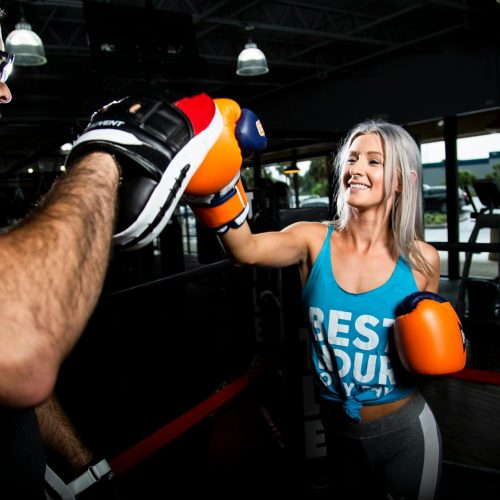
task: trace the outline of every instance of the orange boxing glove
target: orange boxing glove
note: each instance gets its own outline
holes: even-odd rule
[[[253,112],[247,109],[242,109],[235,101],[228,99],[214,99],[215,103],[223,119],[223,130],[189,183],[185,191],[185,198],[198,218],[205,226],[222,234],[232,227],[239,227],[246,219],[249,209],[248,203],[240,176],[240,170],[242,163],[242,151],[257,151],[265,148],[267,141],[262,127],[259,120]]]
[[[441,375],[456,372],[464,368],[466,360],[465,338],[461,323],[451,304],[442,297],[432,292],[416,292],[407,296],[400,305],[395,323],[395,343],[398,354],[403,365],[408,371],[424,375]]]

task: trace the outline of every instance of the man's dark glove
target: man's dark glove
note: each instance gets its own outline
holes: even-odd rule
[[[94,151],[104,151],[113,155],[121,168],[121,181],[119,191],[119,203],[116,228],[112,243],[123,249],[138,249],[150,243],[165,227],[190,180],[221,133],[223,125],[222,118],[212,99],[204,93],[192,97],[178,98],[167,92],[152,92],[147,95],[127,97],[121,100],[112,102],[93,114],[90,123],[75,142],[66,162],[68,170],[78,158]]]

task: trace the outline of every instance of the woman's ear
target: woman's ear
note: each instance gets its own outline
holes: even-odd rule
[[[397,177],[395,191],[397,193],[401,193],[402,189],[402,184],[400,174],[398,174]],[[417,174],[415,170],[410,170],[410,182],[415,183],[417,180]]]
[[[396,177],[395,187],[395,191],[397,194],[401,193],[402,189],[402,186],[400,174],[398,173]]]

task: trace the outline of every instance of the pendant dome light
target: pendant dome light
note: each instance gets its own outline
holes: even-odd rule
[[[258,48],[256,44],[252,39],[251,34],[249,34],[249,39],[244,48],[238,56],[236,73],[240,76],[256,76],[268,73],[269,69],[267,63],[266,57],[262,51]],[[247,31],[251,31],[255,27],[248,25],[244,27]]]
[[[15,55],[14,66],[27,66],[31,67],[44,65],[47,61],[44,46],[40,37],[32,30],[32,26],[27,22],[24,16],[24,11],[23,2],[20,2],[21,20],[15,25],[15,29],[9,34],[5,40],[5,47],[8,52]]]

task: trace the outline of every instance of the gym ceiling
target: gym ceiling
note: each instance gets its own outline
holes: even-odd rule
[[[0,131],[2,154],[0,166],[3,172],[45,156],[56,155],[61,143],[83,127],[94,110],[113,99],[150,85],[185,94],[205,92],[214,97],[230,97],[259,114],[269,137],[269,155],[288,155],[293,148],[302,156],[330,148],[349,127],[363,118],[380,117],[411,127],[422,141],[441,138],[440,119],[457,115],[459,135],[483,133],[500,127],[500,60],[500,4],[495,0],[293,0],[273,1],[251,0],[178,0],[126,1],[38,0],[24,1],[2,0],[0,4],[8,13],[2,24],[4,40],[22,14],[44,42],[48,64],[38,67],[17,67],[8,83],[14,96],[12,103],[1,108]],[[267,57],[270,73],[255,77],[236,76],[236,58],[250,36]],[[109,30],[117,47],[113,55],[98,50],[98,44]],[[159,43],[142,40],[151,33]]]

